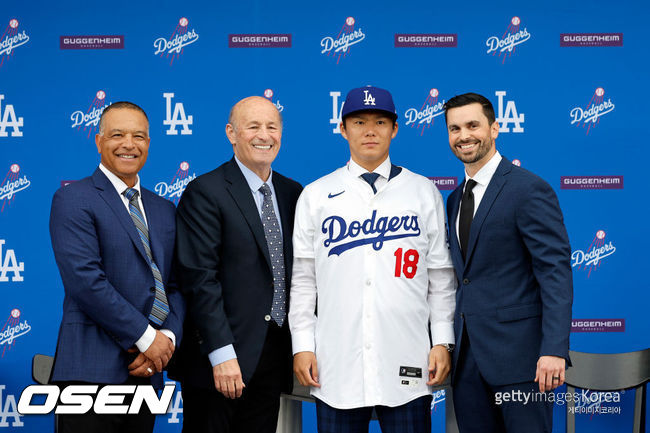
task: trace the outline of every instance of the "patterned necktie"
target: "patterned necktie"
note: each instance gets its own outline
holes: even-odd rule
[[[138,201],[138,191],[133,188],[128,188],[123,193],[125,197],[129,200],[129,211],[141,239],[152,271],[155,282],[155,299],[150,313],[148,319],[156,325],[161,326],[169,314],[169,306],[165,291],[161,274],[158,267],[154,262],[150,246],[149,233],[142,213]]]
[[[286,294],[285,272],[283,248],[283,242],[280,230],[279,223],[274,210],[271,190],[268,184],[264,183],[258,190],[264,195],[261,217],[272,266],[274,294],[271,310],[271,316],[276,323],[281,327],[286,316],[286,308],[285,304]]]
[[[470,178],[467,182],[464,193],[461,200],[461,204],[459,220],[459,237],[463,259],[466,258],[469,236],[474,213],[474,197],[472,189],[476,186],[477,182]]]
[[[376,181],[380,175],[378,173],[374,173],[366,172],[368,173],[360,174],[364,181],[365,181],[372,187],[373,193],[377,194],[377,191],[375,185],[374,185]]]

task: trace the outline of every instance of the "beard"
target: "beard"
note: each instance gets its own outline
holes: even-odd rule
[[[483,141],[479,141],[476,150],[471,154],[463,154],[458,150],[454,146],[454,152],[458,159],[460,159],[463,163],[468,164],[476,163],[485,157],[490,151],[494,145],[494,140],[490,139]],[[475,142],[476,140],[466,142],[458,142],[455,144],[469,144]]]

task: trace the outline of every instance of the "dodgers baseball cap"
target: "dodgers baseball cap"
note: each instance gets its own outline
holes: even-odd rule
[[[348,92],[345,102],[342,108],[341,117],[344,118],[350,114],[360,111],[373,110],[383,111],[390,115],[393,119],[397,119],[397,115],[391,94],[387,90],[368,85],[368,86],[353,89]]]

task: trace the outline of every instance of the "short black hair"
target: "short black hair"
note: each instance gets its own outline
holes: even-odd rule
[[[341,120],[345,128],[346,126],[346,120],[350,117],[360,113],[367,113],[365,112],[377,113],[385,115],[391,119],[392,120],[393,128],[395,127],[396,120],[398,116],[394,113],[388,112],[390,111],[378,110],[369,109],[367,110],[360,110],[349,113],[347,115],[343,116]]]
[[[144,115],[148,125],[149,122],[148,117],[145,111],[141,107],[134,103],[127,101],[119,101],[114,103],[113,103],[105,108],[102,113],[100,117],[99,124],[99,134],[102,135],[103,133],[103,127],[104,117],[106,114],[108,112],[115,109],[130,109],[138,111]]]
[[[485,97],[479,94],[471,93],[472,92],[455,96],[447,101],[444,105],[446,124],[447,122],[447,111],[450,109],[464,106],[475,103],[479,103],[482,107],[483,113],[487,118],[490,125],[492,125],[496,120],[494,108],[490,101]]]

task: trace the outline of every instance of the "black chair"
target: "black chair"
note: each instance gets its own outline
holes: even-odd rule
[[[641,433],[645,431],[645,414],[646,398],[645,385],[650,379],[650,348],[641,351],[612,354],[600,354],[569,351],[573,366],[567,370],[566,375],[567,392],[573,394],[576,388],[595,391],[615,391],[627,389],[635,389],[635,396],[633,433]],[[575,433],[575,401],[567,401],[566,433]]]

